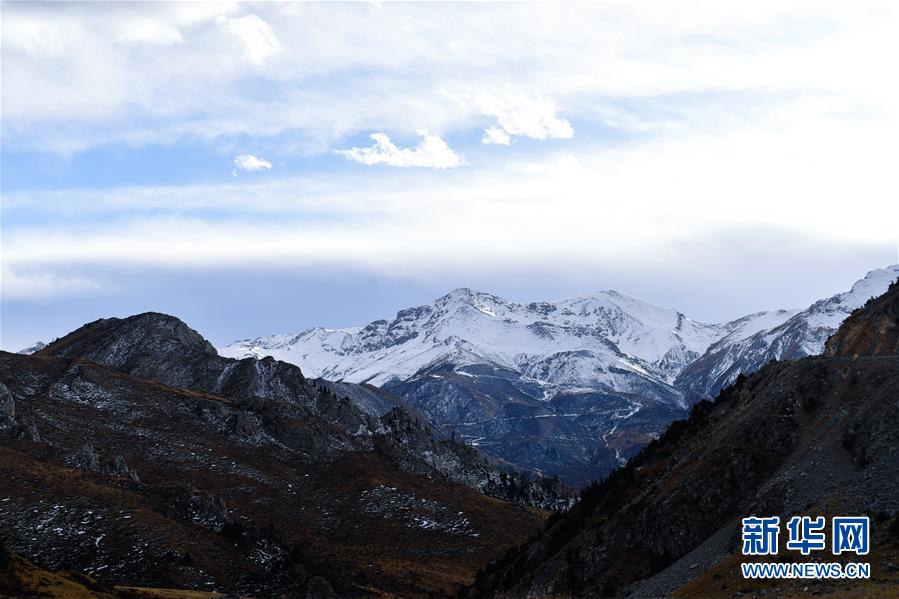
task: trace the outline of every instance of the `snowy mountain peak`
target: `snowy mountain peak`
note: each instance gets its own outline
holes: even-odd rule
[[[679,312],[612,290],[554,302],[535,302],[525,305],[469,288],[457,288],[430,304],[398,311],[394,318],[378,320],[360,328],[336,330],[314,329],[294,335],[279,335],[238,342],[221,350],[223,355],[237,357],[270,355],[299,364],[311,375],[382,384],[397,377],[400,381],[432,363],[449,360],[451,353],[464,346],[466,355],[477,355],[484,362],[521,371],[542,371],[538,364],[557,354],[578,355],[578,363],[584,363],[583,352],[588,352],[596,364],[618,364],[621,370],[644,373],[654,381],[668,384],[689,360],[696,357],[724,333],[716,326],[694,322]],[[572,370],[571,385],[620,387],[619,375],[590,367],[588,373],[582,368]],[[554,375],[551,385],[565,385]],[[538,380],[538,384],[551,384],[548,380]]]
[[[839,294],[834,297],[839,297],[841,302],[856,300],[866,300],[881,295],[888,286],[899,277],[899,264],[895,264],[884,268],[876,269],[868,272],[864,278],[854,283],[850,291],[843,294]]]
[[[827,340],[854,310],[864,305],[869,299],[882,295],[899,276],[899,264],[873,270],[852,285],[850,290],[817,301],[804,310],[779,311],[764,313],[750,322],[735,321],[726,326],[733,327],[729,333],[709,347],[705,354],[684,369],[676,381],[677,387],[705,397],[714,396],[722,388],[732,383],[740,373],[752,373],[771,360],[796,359],[821,353]]]
[[[17,352],[19,354],[25,355],[29,355],[37,352],[46,347],[46,343],[39,341],[32,345]]]
[[[492,295],[469,288],[465,287],[459,287],[451,291],[434,302],[439,305],[455,303],[472,303],[487,298],[494,298]]]

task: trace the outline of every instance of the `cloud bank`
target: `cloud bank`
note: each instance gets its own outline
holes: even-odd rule
[[[798,96],[825,98],[847,114],[881,114],[895,124],[899,96],[890,57],[899,54],[899,6],[891,2],[759,2],[742,7],[714,2],[693,2],[675,6],[644,2],[580,4],[563,12],[548,4],[420,5],[386,3],[376,10],[360,3],[297,4],[169,3],[84,4],[70,11],[54,3],[11,3],[4,5],[3,36],[2,134],[4,143],[39,151],[74,152],[109,144],[170,144],[183,140],[294,135],[306,155],[330,152],[350,136],[373,131],[397,132],[420,126],[442,133],[475,128],[492,142],[506,139],[491,132],[500,129],[508,136],[541,140],[570,138],[585,125],[644,131],[659,127],[704,128],[730,118],[743,118],[762,92],[770,99],[791,101]],[[515,21],[515,29],[495,26]],[[691,101],[708,99],[701,107]],[[701,108],[705,118],[693,116]]]

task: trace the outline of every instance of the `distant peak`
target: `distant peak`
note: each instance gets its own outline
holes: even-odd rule
[[[872,270],[867,273],[864,278],[857,281],[853,284],[850,293],[857,292],[868,289],[873,283],[878,289],[876,295],[883,293],[881,286],[888,286],[899,277],[899,264],[895,264],[886,267]]]
[[[473,296],[481,293],[469,287],[459,287],[452,290],[443,297],[464,297]]]
[[[899,276],[899,263],[890,265],[883,268],[875,269],[868,272],[864,278],[867,279],[878,279],[882,277],[894,277]]]
[[[19,354],[28,355],[33,354],[37,352],[46,347],[47,344],[41,341],[38,341],[32,345],[17,352]]]
[[[456,301],[459,302],[468,302],[489,297],[495,297],[490,294],[482,292],[466,287],[459,287],[451,291],[437,300],[438,303],[443,303]]]

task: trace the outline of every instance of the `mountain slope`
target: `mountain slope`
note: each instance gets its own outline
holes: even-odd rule
[[[739,579],[739,519],[751,514],[780,516],[782,522],[794,515],[869,515],[872,519],[874,578],[864,591],[872,596],[887,596],[899,581],[899,576],[885,568],[893,552],[889,531],[899,531],[899,429],[894,425],[899,415],[899,286],[896,282],[885,295],[852,314],[828,343],[827,356],[770,364],[722,392],[714,403],[705,401],[695,406],[688,421],[676,422],[661,437],[603,483],[587,488],[575,510],[553,521],[537,539],[488,567],[473,592],[478,596],[495,593],[511,596],[569,596],[573,594],[659,596],[702,591],[703,596],[730,596],[763,588],[777,596],[799,594],[807,581],[767,581],[757,584]],[[852,583],[828,582],[829,588],[845,588]],[[780,559],[790,559],[790,552],[782,550]],[[740,587],[727,587],[737,579]]]

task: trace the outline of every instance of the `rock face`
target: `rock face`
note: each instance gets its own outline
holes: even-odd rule
[[[355,595],[366,589],[389,594],[446,593],[472,575],[478,564],[535,530],[540,518],[536,513],[475,491],[481,490],[531,504],[567,502],[567,490],[494,470],[476,450],[449,440],[440,441],[400,403],[381,416],[366,413],[322,384],[311,384],[296,366],[270,359],[222,359],[201,336],[173,317],[153,313],[91,323],[30,356],[0,352],[0,405],[6,425],[0,427],[0,528],[13,551],[47,569],[85,572],[107,583],[227,591],[256,596],[278,596],[326,587],[311,583],[310,570],[327,580],[339,595]],[[444,506],[426,514],[435,527],[408,528],[399,512],[390,517],[366,512],[363,492],[385,484],[426,504]],[[466,519],[474,535],[453,534],[458,518]],[[28,437],[25,424],[40,426],[41,436]]]
[[[337,596],[328,582],[322,578],[317,576],[310,579],[305,596],[308,599],[337,599]]]
[[[693,321],[680,312],[612,291],[555,302],[518,303],[470,289],[457,289],[427,305],[401,310],[391,319],[378,320],[363,327],[338,330],[316,328],[296,334],[269,336],[236,342],[220,351],[235,358],[270,356],[299,365],[310,374],[350,383],[366,383],[365,391],[350,396],[368,413],[381,415],[396,404],[391,398],[378,396],[371,384],[410,405],[443,436],[455,435],[495,458],[523,469],[558,475],[576,485],[602,478],[662,432],[671,421],[685,417],[695,402],[713,397],[742,373],[752,373],[773,359],[794,359],[822,353],[825,341],[854,309],[883,292],[899,274],[899,264],[870,273],[849,291],[818,302],[804,310],[777,310],[752,314],[727,323],[709,324]]]
[[[10,420],[15,418],[15,404],[12,395],[6,386],[2,383],[0,383],[0,419]]]
[[[16,418],[16,406],[12,394],[4,384],[0,381],[0,436],[4,436],[29,440],[34,441],[40,441],[40,436],[33,420],[27,416]]]
[[[677,422],[624,467],[601,484],[586,489],[577,508],[552,522],[536,541],[510,553],[479,576],[473,595],[498,594],[511,597],[587,595],[622,596],[667,596],[687,584],[682,596],[708,596],[730,596],[735,589],[750,593],[756,586],[739,578],[741,586],[728,589],[726,579],[739,573],[739,521],[747,515],[778,515],[783,523],[794,515],[869,515],[874,523],[873,542],[882,546],[871,550],[872,560],[888,560],[891,553],[888,529],[899,530],[899,413],[899,357],[896,346],[899,335],[899,285],[893,285],[887,293],[854,313],[827,343],[827,356],[770,364],[722,392],[714,402],[703,401],[693,408],[689,420]],[[757,586],[777,596],[802,590],[795,581]],[[894,578],[883,578],[864,588],[875,595],[896,590]]]

